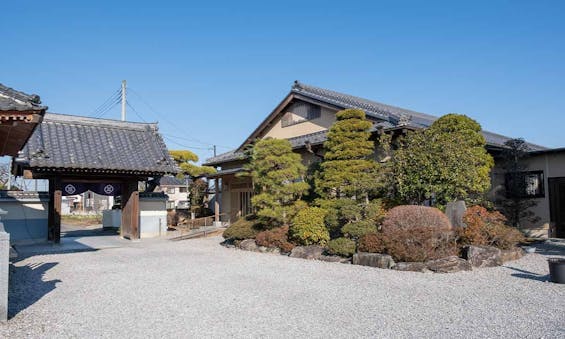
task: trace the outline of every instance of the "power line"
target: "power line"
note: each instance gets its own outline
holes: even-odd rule
[[[142,103],[144,103],[157,118],[157,119],[165,122],[171,126],[175,129],[179,127],[177,123],[172,122],[165,118],[163,114],[160,114],[142,97],[140,93],[130,87],[128,87],[129,92],[134,94],[138,98],[139,98]],[[208,142],[196,138],[184,137],[176,136],[177,138],[199,143],[200,144],[212,146],[215,144]],[[227,149],[232,149],[233,147],[217,145],[215,146],[221,147]]]
[[[137,116],[139,118],[144,122],[147,123],[147,122],[134,107],[130,104],[128,100],[126,100],[126,105],[132,109],[132,110]]]
[[[163,137],[169,141],[177,145],[185,148],[203,150],[212,150],[212,148],[206,147],[202,147],[190,146],[183,144],[180,143],[174,140],[167,135],[163,133]]]
[[[91,112],[90,116],[98,117],[101,116],[106,113],[109,109],[113,108],[120,96],[120,90],[115,90],[117,91],[113,92],[111,96],[107,98],[104,102]]]
[[[166,139],[173,143],[185,148],[203,150],[211,150],[214,148],[208,147],[202,147],[190,146],[182,144],[172,139],[173,136],[166,134],[162,133],[165,139]],[[132,109],[132,110],[137,116],[139,118],[144,122],[146,122],[146,121],[136,109],[132,106],[128,100],[126,100],[126,105]]]

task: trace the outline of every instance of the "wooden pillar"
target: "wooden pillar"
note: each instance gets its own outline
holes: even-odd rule
[[[215,222],[218,223],[220,222],[220,204],[219,206],[220,190],[218,184],[220,179],[216,178],[214,180],[215,193],[214,204]]]
[[[48,223],[48,240],[56,243],[60,243],[61,225],[61,216],[62,194],[62,186],[60,178],[50,178],[49,181],[49,200]]]
[[[131,240],[140,239],[139,218],[139,198],[138,185],[137,181],[129,181],[122,184],[122,212],[121,233],[123,237]]]

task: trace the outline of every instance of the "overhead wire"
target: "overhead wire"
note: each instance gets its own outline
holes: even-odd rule
[[[177,145],[186,148],[190,149],[205,150],[213,150],[213,147],[205,147],[189,146],[178,142],[172,139],[176,137],[172,135],[161,133],[162,134],[164,138]],[[133,106],[129,101],[130,100],[126,100],[126,104],[136,115],[136,116],[144,122],[147,122],[141,115]]]
[[[172,122],[165,118],[163,114],[159,114],[142,96],[140,93],[128,86],[128,93],[132,93],[138,98],[139,98],[141,102],[145,104],[156,117],[176,129],[179,127],[177,123]],[[204,145],[212,146],[215,145],[222,148],[228,149],[232,149],[234,147],[219,145],[201,140],[193,137],[188,137],[174,136],[174,137],[188,141],[195,142]]]
[[[111,94],[105,101],[90,113],[90,116],[95,117],[99,117],[103,115],[109,110],[114,107],[117,102],[119,102],[120,94],[120,90],[117,90]]]
[[[126,105],[132,109],[132,110],[137,116],[139,118],[144,122],[147,123],[147,122],[135,108],[130,104],[128,100],[126,100]]]

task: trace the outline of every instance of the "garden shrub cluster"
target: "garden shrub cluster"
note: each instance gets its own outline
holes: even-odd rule
[[[361,221],[351,222],[345,225],[342,229],[342,234],[346,236],[354,239],[358,239],[365,235],[369,233],[373,233],[377,232],[377,225],[371,220],[363,220]]]
[[[480,206],[472,206],[466,212],[463,218],[466,227],[459,229],[457,233],[459,242],[461,246],[469,245],[488,246],[493,246],[502,249],[509,249],[517,245],[525,240],[523,234],[518,230],[506,225],[506,218],[500,213],[496,211],[491,212]]]
[[[356,251],[389,254],[395,261],[420,262],[457,255],[461,247],[469,245],[484,245],[507,249],[517,245],[524,238],[519,231],[506,225],[506,220],[501,214],[476,206],[469,208],[463,219],[467,227],[454,230],[447,217],[441,210],[450,201],[457,199],[478,203],[490,184],[489,172],[494,162],[485,149],[485,141],[476,122],[462,115],[451,114],[439,119],[427,130],[414,132],[406,136],[404,140],[393,139],[392,134],[380,133],[377,146],[370,130],[372,125],[361,110],[344,110],[336,115],[337,122],[328,131],[323,161],[308,174],[298,153],[294,153],[288,140],[264,139],[257,141],[248,155],[250,160],[243,175],[251,176],[254,189],[252,202],[257,218],[240,219],[224,232],[224,238],[243,239],[255,239],[258,246],[277,247],[284,252],[290,252],[295,245],[324,245],[328,253],[350,258]]]
[[[233,223],[224,231],[223,236],[226,239],[244,240],[245,239],[255,239],[256,235],[262,230],[260,225],[257,223],[257,219],[253,216],[247,216],[249,217],[241,218]]]
[[[314,245],[312,244],[325,245],[330,239],[330,234],[324,223],[324,219],[327,213],[327,210],[317,207],[309,207],[299,211],[294,218],[289,230],[290,237],[300,245]]]
[[[280,248],[283,253],[287,253],[291,251],[294,247],[294,245],[288,241],[288,236],[289,226],[282,226],[269,230],[263,231],[257,234],[256,238],[256,242],[258,246],[272,247]]]
[[[351,257],[355,252],[356,248],[356,244],[354,240],[349,239],[341,237],[336,239],[330,240],[327,245],[328,253],[330,254],[337,255],[345,257]]]

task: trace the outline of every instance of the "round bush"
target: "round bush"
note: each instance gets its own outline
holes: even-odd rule
[[[324,225],[324,221],[327,211],[321,208],[315,207],[309,207],[299,211],[294,218],[289,230],[290,237],[300,245],[314,245],[312,244],[324,245],[330,238],[328,230]]]
[[[280,249],[284,253],[290,252],[294,246],[288,240],[288,235],[289,227],[287,226],[280,227],[258,233],[256,237],[256,244],[260,246],[271,247],[276,247]]]
[[[223,237],[226,239],[244,240],[245,239],[254,239],[261,230],[255,219],[252,217],[247,218],[241,218],[235,222],[230,225],[223,233]]]
[[[406,205],[408,206],[398,206],[392,209],[387,213],[382,226],[382,239],[385,245],[385,252],[398,261],[422,262],[429,260],[441,258],[458,254],[457,245],[454,234],[451,230],[451,225],[447,217],[439,210],[435,208],[420,206]]]
[[[382,227],[383,229],[396,230],[408,230],[417,227],[421,227],[430,228],[438,230],[451,230],[451,225],[446,215],[437,208],[413,205],[404,205],[392,208],[386,215]]]
[[[355,241],[345,238],[337,238],[328,242],[327,247],[329,253],[335,255],[346,257],[351,257],[355,252],[356,246]]]
[[[363,221],[352,222],[345,225],[342,229],[342,234],[348,236],[352,238],[358,239],[363,236],[369,233],[373,233],[377,232],[377,227],[372,220],[365,220]]]

